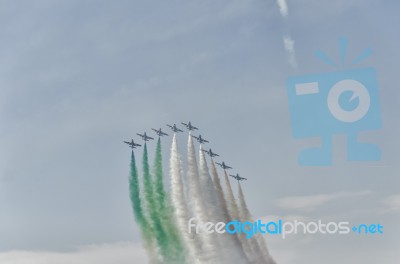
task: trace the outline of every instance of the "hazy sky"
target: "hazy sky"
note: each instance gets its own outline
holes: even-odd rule
[[[400,126],[398,120],[400,93],[397,83],[400,56],[399,47],[400,2],[392,0],[307,0],[287,1],[287,14],[284,18],[276,1],[270,0],[133,1],[55,0],[0,0],[0,123],[0,264],[26,264],[36,258],[39,264],[90,263],[128,263],[146,257],[141,247],[139,231],[133,220],[128,193],[128,180],[130,151],[121,141],[133,138],[140,140],[134,134],[174,123],[190,120],[201,129],[201,134],[211,142],[209,146],[239,173],[249,179],[243,186],[250,207],[255,217],[346,220],[358,223],[382,223],[386,228],[383,236],[326,236],[298,235],[284,241],[279,238],[267,237],[271,253],[279,264],[301,263],[324,264],[376,263],[397,264],[399,258],[400,172]],[[344,36],[349,38],[348,59],[355,58],[364,48],[372,48],[373,55],[356,67],[373,67],[377,70],[383,129],[361,133],[360,139],[380,145],[383,160],[376,162],[348,162],[345,157],[346,136],[334,136],[334,165],[329,167],[302,167],[297,164],[297,153],[305,147],[318,144],[318,139],[295,140],[292,136],[285,81],[289,76],[342,70],[355,66],[331,67],[316,59],[315,52],[320,49],[339,62],[339,38]],[[283,37],[289,34],[293,42],[297,69],[292,68]],[[167,161],[171,138],[164,138],[164,161]],[[178,136],[183,155],[187,134]],[[152,161],[155,145],[153,141],[149,146]]]

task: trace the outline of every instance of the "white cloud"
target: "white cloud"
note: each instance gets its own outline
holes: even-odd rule
[[[329,202],[336,200],[354,197],[363,196],[367,195],[371,193],[370,191],[361,191],[359,192],[343,192],[331,194],[322,194],[307,196],[298,196],[286,197],[276,200],[277,206],[281,208],[291,210],[308,211],[313,211],[319,207]]]
[[[9,264],[89,264],[103,264],[116,263],[120,264],[143,263],[147,263],[147,257],[144,249],[140,245],[124,242],[113,244],[94,245],[82,248],[76,251],[70,252],[33,251],[12,251],[0,253],[0,263]]]
[[[388,197],[384,199],[383,203],[385,208],[385,211],[400,211],[400,194],[398,195],[393,195]]]

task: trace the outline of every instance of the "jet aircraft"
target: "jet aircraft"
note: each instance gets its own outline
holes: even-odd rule
[[[186,123],[188,124],[182,122],[183,125],[186,126],[186,127],[189,131],[194,130],[198,130],[198,128],[192,125],[191,122]]]
[[[177,128],[176,124],[171,125],[167,124],[167,126],[171,128],[173,132],[174,130],[175,133],[182,132],[184,131],[182,130],[178,128]]]
[[[157,129],[152,128],[152,130],[156,132],[157,135],[161,137],[162,136],[168,136],[168,134],[164,132],[163,132],[161,128],[157,130]]]
[[[208,141],[201,137],[203,136],[200,135],[197,137],[193,135],[192,136],[193,138],[197,138],[196,139],[200,144],[205,143],[209,143],[209,141]]]
[[[216,164],[223,168],[224,170],[228,169],[232,169],[233,168],[229,166],[224,163],[225,162],[219,163],[217,162]]]
[[[235,175],[228,175],[236,179],[238,182],[243,180],[247,180],[247,178],[241,177],[240,177],[238,173]]]
[[[143,137],[141,138],[145,141],[154,140],[154,138],[147,136],[146,132],[143,133],[145,134],[138,134],[140,133],[136,134],[141,137]]]
[[[123,142],[127,144],[133,149],[139,146],[142,146],[139,144],[135,143],[133,139],[132,138],[131,142],[125,141]]]
[[[211,148],[208,150],[201,150],[206,153],[211,157],[214,157],[219,156],[219,155],[213,152]]]

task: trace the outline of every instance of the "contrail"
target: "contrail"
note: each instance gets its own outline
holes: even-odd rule
[[[169,256],[169,250],[167,237],[162,225],[161,220],[158,214],[154,193],[153,183],[149,168],[147,145],[145,142],[144,147],[143,158],[142,162],[143,168],[143,179],[145,195],[148,214],[151,220],[151,223],[154,231],[154,235],[161,254],[165,262],[166,261],[170,261]]]
[[[135,219],[138,224],[140,228],[142,237],[144,242],[144,246],[147,250],[149,257],[151,263],[158,263],[160,258],[156,252],[151,227],[143,212],[143,209],[140,197],[140,188],[135,158],[133,149],[131,154],[130,175],[129,180],[130,198],[131,202]]]
[[[184,242],[187,251],[190,256],[191,260],[193,260],[188,263],[199,263],[200,248],[195,239],[189,234],[187,229],[188,223],[188,212],[187,205],[185,201],[184,189],[184,185],[181,170],[181,163],[180,156],[178,152],[178,147],[176,138],[176,134],[174,134],[171,148],[170,165],[170,175],[171,201],[173,208],[174,217],[177,223],[178,228],[181,238]]]
[[[287,17],[288,15],[288,8],[286,0],[277,0],[277,3],[280,9],[280,12],[283,17]]]
[[[241,220],[239,210],[234,196],[227,172],[224,169],[224,175],[225,183],[227,191],[227,201],[229,212],[230,215],[233,220]],[[259,261],[259,260],[256,254],[250,244],[244,233],[240,234],[237,233],[237,236],[249,261],[255,264],[262,263],[264,262],[256,262]]]
[[[244,251],[241,243],[239,240],[237,235],[230,235],[225,233],[223,237],[224,238],[223,242],[225,246],[229,249],[231,249],[229,253],[230,253],[230,263],[250,263]],[[221,211],[220,212],[222,216],[224,222],[226,223],[230,222],[234,220],[230,215],[227,203],[224,194],[216,167],[213,159],[211,157],[211,165],[213,177],[213,181],[215,186],[217,197],[218,203]]]
[[[283,36],[283,41],[286,52],[287,50],[289,63],[294,69],[297,69],[298,66],[297,63],[295,49],[295,44],[294,40],[289,36],[291,35],[287,35]]]
[[[264,239],[260,233],[256,233],[253,238],[249,239],[250,243],[254,250],[264,261],[263,263],[270,264],[276,264],[269,253]],[[240,182],[238,182],[238,186],[240,209],[241,217],[242,221],[254,222],[253,218],[247,206],[243,192],[241,187]]]
[[[283,44],[288,56],[289,64],[293,67],[296,71],[298,66],[297,63],[295,48],[295,41],[291,38],[288,27],[287,23],[288,23],[287,19],[289,14],[288,7],[286,0],[277,0],[277,5],[279,6],[280,12],[285,21],[285,25],[284,25],[286,33],[284,34],[283,39]]]
[[[162,157],[161,140],[159,137],[156,148],[156,153],[154,165],[155,181],[155,197],[156,209],[158,213],[158,219],[160,219],[162,224],[163,230],[165,230],[166,236],[166,243],[168,247],[168,259],[166,259],[166,262],[171,263],[185,263],[185,257],[182,242],[178,234],[177,228],[173,219],[172,211],[168,210],[170,209],[164,188],[163,174],[162,163]]]
[[[188,165],[188,171],[187,175],[188,179],[188,189],[192,204],[193,210],[193,214],[199,225],[204,226],[205,223],[209,221],[209,217],[207,211],[203,202],[200,185],[199,176],[196,158],[195,151],[191,134],[189,133],[187,149]],[[221,263],[219,258],[218,245],[216,240],[213,235],[206,234],[200,231],[199,237],[200,237],[202,249],[202,252],[200,256],[200,261],[206,263]]]

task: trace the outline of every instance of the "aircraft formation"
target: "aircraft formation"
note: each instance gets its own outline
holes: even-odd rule
[[[190,122],[186,123],[182,122],[181,124],[186,127],[186,128],[189,132],[192,131],[198,130],[200,129],[196,127]],[[152,129],[159,137],[168,136],[170,135],[166,133],[161,128],[157,129],[153,128]],[[138,136],[142,138],[145,142],[147,141],[154,140],[154,138],[149,136],[148,136],[146,132],[142,133],[144,134],[137,133]],[[130,141],[122,141],[127,144],[128,144],[130,148],[135,149],[133,148],[141,147],[142,145],[135,143],[133,139]],[[196,136],[192,135],[192,137],[196,139],[200,144],[207,143],[209,143],[209,141],[205,139],[199,134],[200,135]],[[178,128],[176,124],[171,125],[167,124],[168,127],[175,133],[185,132],[184,131]],[[214,152],[213,152],[211,148],[207,150],[201,150],[204,152],[208,154],[211,158],[218,157],[220,155]],[[223,160],[222,163],[216,162],[216,164],[220,166],[223,170],[233,169],[232,167],[227,165]],[[247,178],[241,177],[238,173],[235,175],[228,175],[235,179],[239,182],[240,181],[247,180]]]

